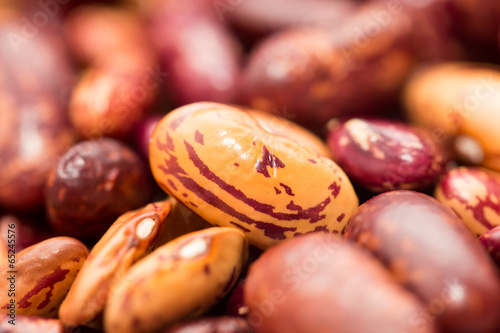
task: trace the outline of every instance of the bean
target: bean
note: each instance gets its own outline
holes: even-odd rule
[[[150,197],[151,187],[146,168],[138,155],[120,142],[110,139],[104,138],[99,140],[81,142],[74,146],[63,155],[52,169],[46,184],[46,205],[50,222],[54,229],[64,234],[78,237],[99,239],[118,216],[130,210],[138,208],[147,203]]]
[[[288,238],[315,231],[338,233],[342,231],[348,219],[358,205],[358,199],[346,175],[333,161],[313,151],[305,146],[266,131],[253,116],[240,109],[216,103],[193,103],[170,112],[155,129],[150,146],[150,162],[154,177],[161,187],[212,225],[238,228],[244,232],[252,245],[264,249]]]
[[[248,245],[242,232],[232,228],[210,228],[183,236],[162,246],[137,263],[120,279],[113,284],[104,314],[105,331],[110,333],[149,332],[160,329],[181,320],[199,315],[217,303],[230,289],[236,281],[248,254]]]
[[[64,327],[74,327],[85,325],[97,328],[102,328],[101,315],[108,298],[111,286],[115,281],[123,276],[133,264],[148,254],[153,249],[160,230],[165,223],[166,218],[170,211],[171,206],[169,202],[165,201],[150,204],[138,210],[125,213],[116,220],[106,233],[93,248],[88,259],[82,268],[61,306],[59,312],[59,317]]]
[[[11,273],[13,269],[8,262],[3,262],[0,266],[0,286],[5,292],[0,295],[0,310],[2,314],[15,314],[39,316],[53,318],[57,316],[59,307],[66,296],[77,274],[87,258],[88,250],[84,244],[77,240],[69,237],[54,237],[27,248],[16,254],[16,262],[13,266],[16,273]],[[13,289],[14,294],[10,294],[9,289]],[[10,302],[15,298],[15,303]]]
[[[285,332],[289,333],[374,332],[398,333],[403,332],[422,333],[437,332],[434,323],[423,320],[425,314],[417,297],[400,287],[384,267],[367,253],[334,235],[312,234],[289,240],[268,250],[252,265],[244,288],[245,300],[249,307],[248,321],[258,333],[268,333]]]
[[[463,221],[448,208],[432,197],[412,191],[394,191],[378,195],[360,206],[350,220],[344,236],[367,249],[380,259],[399,281],[423,300],[431,316],[443,330],[453,332],[496,332],[500,327],[500,282],[495,269],[485,252],[473,237]]]
[[[458,167],[447,172],[440,181],[435,190],[435,197],[454,211],[466,223],[469,228],[475,235],[479,236],[496,226],[500,225],[500,175],[494,172],[485,169],[468,167]]]
[[[334,126],[332,121],[328,138],[328,143],[334,160],[345,170],[349,177],[373,191],[378,192],[399,189],[423,189],[437,182],[439,176],[444,172],[447,159],[444,149],[432,140],[429,134],[397,121],[383,120],[369,120],[354,118]]]

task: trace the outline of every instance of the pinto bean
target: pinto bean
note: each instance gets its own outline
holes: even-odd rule
[[[154,177],[163,189],[211,224],[237,228],[244,232],[252,245],[264,249],[288,238],[315,231],[340,233],[358,204],[358,199],[346,175],[333,161],[300,144],[267,131],[251,115],[240,109],[217,103],[195,103],[177,109],[169,113],[156,128],[153,134],[150,147],[150,162]]]

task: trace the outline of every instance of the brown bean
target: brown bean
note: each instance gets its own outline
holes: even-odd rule
[[[24,315],[30,315],[55,318],[59,308],[88,254],[88,250],[85,245],[75,239],[67,237],[55,237],[34,245],[16,254],[16,262],[12,268],[7,262],[0,265],[0,287],[7,292],[12,284],[16,285],[12,295],[6,292],[0,295],[0,305],[1,313],[6,314],[12,313]],[[11,273],[13,269],[17,273]]]
[[[454,211],[467,225],[472,232],[478,236],[483,234],[496,226],[500,225],[500,174],[485,169],[465,167],[460,167],[448,171],[441,179],[435,190],[435,197]]]
[[[253,329],[248,324],[245,320],[237,318],[225,317],[215,317],[211,318],[202,318],[178,324],[173,327],[161,332],[164,333],[254,333]]]
[[[59,157],[73,142],[74,136],[65,114],[70,90],[73,83],[73,71],[59,32],[54,26],[58,23],[56,17],[43,29],[37,30],[36,37],[30,38],[23,37],[24,26],[21,13],[6,18],[0,9],[0,37],[4,42],[0,44],[0,71],[4,74],[0,75],[0,98],[2,102],[0,108],[0,162],[0,205],[10,208],[23,210],[41,206],[43,202],[43,187],[51,167]]]
[[[462,137],[469,138],[467,146],[480,152],[468,152],[468,156],[476,156],[468,161],[491,169],[500,170],[500,133],[496,125],[499,119],[498,107],[500,103],[499,84],[500,86],[500,67],[469,63],[444,63],[428,67],[415,74],[410,80],[405,89],[404,101],[409,118],[416,124],[428,129],[436,140],[442,142],[453,141]]]
[[[161,329],[178,321],[199,315],[207,310],[224,297],[237,280],[248,254],[248,244],[242,232],[232,228],[211,228],[185,235],[159,248],[137,263],[120,279],[114,282],[104,314],[105,331],[109,333],[152,332]]]
[[[428,0],[424,2],[415,2],[412,0],[403,0],[398,3],[422,8],[425,15],[423,18],[428,20],[429,23],[437,27],[448,36],[455,39],[466,47],[468,56],[484,56],[483,51],[492,51],[498,26],[497,21],[500,7],[498,7],[496,0]],[[382,0],[390,4],[392,0]],[[468,22],[467,27],[462,22]],[[479,54],[473,54],[479,50]],[[420,27],[425,29],[425,25]]]
[[[422,321],[424,314],[420,303],[416,297],[398,285],[382,265],[363,251],[334,235],[312,234],[289,240],[268,250],[252,265],[244,288],[245,298],[250,310],[248,318],[249,322],[258,333],[273,333],[277,332],[298,333],[320,333],[343,332],[370,333],[375,331],[387,333],[414,332],[437,332],[433,322]]]
[[[56,230],[66,235],[98,239],[103,234],[119,215],[130,210],[139,208],[149,201],[151,187],[146,168],[138,155],[123,144],[117,141],[105,138],[100,140],[80,142],[65,153],[53,168],[49,176],[46,187],[46,205],[51,224]]]
[[[385,264],[396,278],[409,289],[416,293],[425,302],[430,314],[445,331],[456,332],[496,332],[500,327],[500,282],[495,269],[485,252],[474,238],[463,222],[448,208],[435,199],[420,193],[408,191],[394,191],[379,195],[360,206],[351,219],[346,230],[345,237],[356,242],[370,251]]]
[[[59,311],[59,317],[65,327],[73,327],[84,325],[102,329],[101,315],[108,298],[111,286],[116,280],[122,277],[133,264],[148,254],[153,249],[160,230],[166,222],[167,216],[170,212],[171,204],[167,201],[150,204],[138,210],[125,213],[116,220],[106,233],[93,248],[62,304]]]
[[[353,118],[343,123],[330,121],[328,143],[334,160],[345,170],[349,177],[373,191],[380,192],[397,189],[423,189],[437,182],[439,176],[444,172],[447,159],[443,148],[432,140],[432,135],[397,121]]]
[[[243,110],[222,104],[205,102],[187,105],[170,112],[155,129],[150,146],[150,162],[154,177],[163,189],[213,225],[237,228],[245,232],[250,244],[265,249],[288,238],[315,231],[340,233],[358,204],[358,199],[346,175],[333,161],[300,144],[266,131],[256,119]]]

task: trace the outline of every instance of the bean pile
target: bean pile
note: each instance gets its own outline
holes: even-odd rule
[[[500,333],[500,0],[3,0],[0,9],[0,333]]]

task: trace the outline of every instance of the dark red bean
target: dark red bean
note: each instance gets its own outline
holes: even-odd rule
[[[367,120],[355,118],[332,127],[328,137],[328,142],[333,158],[346,173],[349,177],[371,190],[380,192],[397,189],[423,189],[436,182],[438,177],[445,171],[446,158],[444,151],[437,143],[433,141],[430,135],[415,128],[397,121],[383,120]]]
[[[173,92],[173,97],[179,105],[200,101],[212,101],[226,103],[234,103],[237,99],[240,71],[239,48],[236,41],[216,15],[209,1],[185,0],[181,1],[157,1],[145,2],[144,13],[149,22],[151,40],[155,43],[168,76],[166,80],[169,84],[169,92]]]
[[[463,222],[448,208],[434,198],[413,191],[395,191],[379,195],[360,206],[349,222],[344,237],[366,248],[382,261],[399,281],[425,301],[428,312],[446,332],[465,333],[497,332],[500,327],[500,281],[492,262]]]
[[[383,266],[369,254],[337,236],[320,233],[315,233],[288,240],[268,250],[252,265],[244,287],[245,300],[249,307],[248,321],[258,333],[321,333],[344,332],[369,333],[377,332],[392,333],[425,333],[436,332],[434,323],[425,319],[425,312],[421,310],[422,305],[414,295],[402,288]]]

